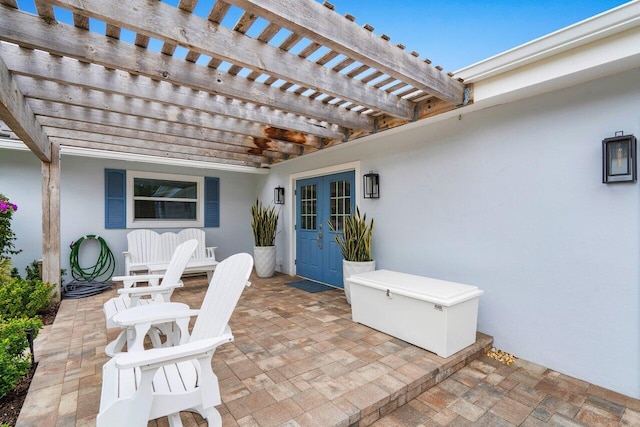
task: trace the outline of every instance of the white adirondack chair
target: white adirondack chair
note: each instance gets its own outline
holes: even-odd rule
[[[149,420],[168,416],[171,427],[182,426],[179,411],[197,411],[212,426],[220,427],[223,421],[215,407],[221,403],[218,381],[211,367],[211,359],[216,348],[220,345],[233,340],[228,322],[245,286],[250,286],[248,281],[253,265],[253,259],[248,253],[232,255],[217,266],[199,311],[187,309],[190,315],[197,311],[197,317],[191,336],[181,337],[184,344],[141,351],[133,351],[118,354],[103,366],[103,381],[100,407],[96,427],[129,426],[146,426]],[[147,312],[156,307],[158,321],[162,323],[167,321],[162,305],[132,308],[126,313]],[[153,325],[154,319],[144,319],[144,324]]]
[[[198,244],[197,240],[189,240],[177,246],[172,256],[166,271],[163,275],[141,275],[113,277],[112,281],[123,281],[124,288],[118,290],[119,296],[112,298],[103,304],[103,311],[105,315],[107,329],[120,326],[113,321],[114,315],[136,306],[170,302],[170,298],[174,289],[183,285],[180,278],[190,258]],[[109,357],[122,350],[127,340],[126,330],[123,330],[117,338],[106,346],[105,352]],[[159,337],[153,330],[150,335],[155,345],[159,345]],[[141,282],[147,282],[150,286],[136,286]]]

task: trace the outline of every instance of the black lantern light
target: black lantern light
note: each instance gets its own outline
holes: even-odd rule
[[[279,186],[274,189],[274,204],[284,204],[284,196],[285,192],[283,187]]]
[[[606,138],[602,141],[603,153],[603,183],[637,182],[636,139],[633,135],[623,135],[623,131],[617,131],[614,137]]]
[[[379,175],[376,173],[370,172],[363,176],[363,181],[364,199],[376,199],[380,197],[379,188]]]

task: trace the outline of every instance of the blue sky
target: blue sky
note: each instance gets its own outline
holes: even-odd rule
[[[421,58],[430,58],[434,65],[441,65],[445,71],[454,71],[623,4],[628,1],[604,0],[505,0],[498,1],[462,0],[329,0],[335,7],[336,12],[342,15],[348,13],[356,17],[356,24],[369,24],[375,28],[374,33],[379,35],[384,33],[391,37],[391,42],[404,44],[407,50],[419,52]]]
[[[369,24],[374,27],[374,34],[390,36],[393,44],[403,43],[407,50],[419,52],[421,58],[429,58],[433,64],[442,66],[446,72],[457,70],[625,3],[623,0],[397,0],[330,0],[339,15],[351,14],[356,17],[356,23],[360,25]],[[194,13],[206,18],[214,0],[199,0]],[[232,6],[223,23],[226,27],[232,27],[240,15],[240,10]],[[54,6],[57,19],[67,23],[73,23],[71,14]],[[256,37],[268,23],[259,19],[247,33]],[[35,13],[33,0],[17,0],[21,10]],[[104,23],[91,19],[90,30],[104,34]],[[134,33],[123,29],[122,40],[133,42]],[[162,44],[159,40],[152,39],[148,48],[158,51]],[[283,30],[270,44],[277,45],[288,35]],[[179,47],[174,56],[185,57],[187,50]],[[197,63],[207,64],[209,58],[203,55]],[[290,50],[295,53],[303,48],[304,42]],[[175,6],[179,0],[162,0]],[[327,49],[323,49],[310,57],[322,55]],[[229,64],[223,64],[222,69],[228,68]]]

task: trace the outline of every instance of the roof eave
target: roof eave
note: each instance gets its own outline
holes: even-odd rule
[[[640,0],[635,0],[544,36],[471,65],[454,72],[454,77],[464,79],[465,83],[475,83],[549,57],[562,53],[640,25]]]

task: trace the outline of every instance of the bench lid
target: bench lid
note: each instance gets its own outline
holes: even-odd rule
[[[394,294],[401,295],[445,306],[450,306],[478,297],[485,292],[474,286],[415,275],[385,270],[376,270],[374,271],[352,275],[347,279],[350,283],[365,286]]]

